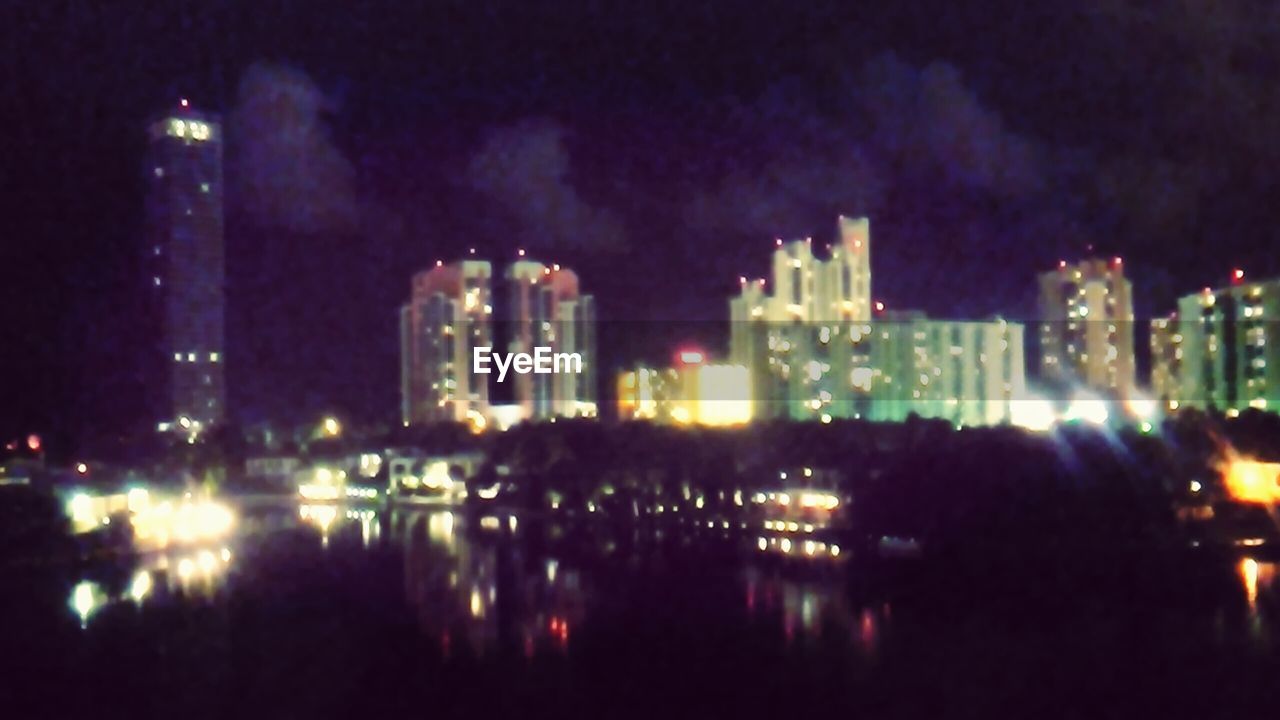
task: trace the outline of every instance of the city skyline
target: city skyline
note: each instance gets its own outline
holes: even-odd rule
[[[519,32],[493,38],[478,12],[433,25],[433,10],[354,11],[357,23],[298,11],[280,33],[264,32],[246,17],[166,9],[154,21],[172,34],[34,11],[19,42],[42,38],[42,47],[11,66],[20,132],[12,136],[14,240],[5,249],[4,320],[13,340],[0,374],[12,402],[2,420],[7,432],[66,429],[72,435],[118,428],[146,416],[136,318],[149,276],[130,264],[145,236],[145,123],[180,96],[225,118],[228,406],[245,423],[340,412],[371,421],[386,418],[398,395],[396,316],[405,269],[477,248],[488,257],[511,257],[517,246],[575,268],[593,287],[600,316],[640,324],[675,319],[693,324],[687,338],[716,347],[727,340],[715,327],[737,276],[766,273],[770,238],[822,236],[837,213],[871,216],[879,238],[876,296],[890,308],[919,308],[933,318],[1035,320],[1034,275],[1061,258],[1124,256],[1133,279],[1136,318],[1166,314],[1179,297],[1203,285],[1218,286],[1234,266],[1262,279],[1280,274],[1266,241],[1271,203],[1257,179],[1274,151],[1256,112],[1193,73],[1151,89],[1141,63],[1114,63],[1115,38],[1150,63],[1162,33],[1195,26],[1179,9],[1145,9],[1158,23],[1103,15],[1081,25],[1055,24],[1050,44],[1027,43],[1018,28],[1057,13],[1010,6],[1003,14],[937,5],[950,20],[940,27],[925,10],[870,9],[865,16],[834,6],[727,12],[711,3],[689,16],[656,8],[637,15],[625,34],[597,10],[530,11],[529,24],[541,33],[527,53],[494,55],[479,49],[499,40],[522,48]],[[565,35],[562,19],[592,28],[578,60],[534,50]],[[103,29],[86,75],[80,39],[66,27]],[[594,70],[632,59],[640,64],[600,86]],[[1223,70],[1232,87],[1259,88],[1248,66]],[[1135,338],[1138,372],[1145,375],[1150,347],[1143,321]],[[601,344],[602,362],[621,368],[635,352]],[[448,28],[434,43],[421,42],[423,26]],[[1081,49],[1085,65],[1044,47]],[[365,47],[404,47],[404,54],[352,52]],[[978,26],[1004,40],[977,43]],[[921,40],[920,32],[946,34],[946,43]],[[1157,151],[1168,145],[1184,149],[1176,159]],[[1247,28],[1246,14],[1223,20]]]
[[[1027,2],[1023,0],[566,2],[416,0],[328,4],[299,0],[137,3],[0,2],[0,79],[7,101],[0,141],[0,576],[7,704],[43,717],[189,715],[431,717],[993,717],[1268,717],[1280,696],[1280,260],[1274,174],[1280,163],[1280,4],[1256,0]]]

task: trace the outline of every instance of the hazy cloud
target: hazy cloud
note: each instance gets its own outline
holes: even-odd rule
[[[324,117],[331,104],[306,73],[278,65],[256,64],[250,67],[239,84],[237,101],[230,120],[230,174],[234,200],[255,224],[305,233],[351,230],[357,219],[354,168],[332,139]]]
[[[820,112],[794,93],[783,89],[765,94],[758,102],[737,111],[743,131],[754,136],[765,149],[762,159],[745,158],[735,164],[713,188],[693,196],[685,211],[686,220],[696,228],[733,230],[768,235],[787,235],[833,213],[873,213],[900,186],[928,184],[941,193],[949,189],[989,194],[998,198],[1031,195],[1043,188],[1041,153],[1034,143],[1008,130],[999,114],[983,106],[955,68],[943,62],[917,69],[888,54],[871,61],[849,78],[836,112]]]
[[[956,67],[938,61],[918,70],[889,54],[871,61],[859,75],[856,90],[858,104],[872,121],[869,142],[907,173],[932,175],[951,185],[987,191],[1001,195],[1025,195],[1040,190],[1042,179],[1036,149],[1030,141],[1007,130],[999,113],[984,107],[974,92],[967,87]]]
[[[571,164],[562,129],[554,123],[543,120],[531,120],[491,131],[468,165],[467,180],[470,185],[504,207],[520,225],[517,232],[535,242],[574,247],[614,247],[625,244],[625,231],[622,223],[614,213],[592,205],[581,197],[570,179]]]

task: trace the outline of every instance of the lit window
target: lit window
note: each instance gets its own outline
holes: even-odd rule
[[[181,362],[182,358],[181,353],[175,353],[174,356],[174,361],[177,362]]]
[[[211,352],[209,356],[210,362],[218,363],[220,359],[219,353],[215,352]]]
[[[210,192],[210,184],[206,182],[202,182],[200,186],[201,192],[206,193]]]
[[[153,172],[155,177],[160,178],[164,177],[164,170],[160,167],[156,167]]]
[[[187,361],[190,362],[195,362],[196,360],[196,355],[193,351],[192,353],[188,353],[187,357]]]
[[[158,276],[154,276],[153,278],[153,282],[154,286],[158,287],[161,286],[161,280]]]

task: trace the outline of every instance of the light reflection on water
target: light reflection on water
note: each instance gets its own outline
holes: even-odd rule
[[[721,556],[710,562],[736,564],[742,604],[738,609],[755,625],[772,630],[787,647],[828,636],[844,637],[860,654],[875,659],[892,628],[890,604],[859,606],[849,598],[845,568],[828,562],[805,562],[805,557],[779,558],[757,552],[755,530],[726,534],[717,526],[714,537],[693,536],[674,523],[646,534],[629,530],[631,545],[621,536],[600,537],[581,553],[566,558],[560,551],[571,544],[557,525],[542,530],[507,513],[469,519],[463,513],[445,508],[384,510],[315,504],[272,510],[246,519],[232,543],[250,535],[267,544],[281,530],[312,527],[319,547],[324,553],[392,553],[402,564],[402,598],[422,633],[438,643],[442,654],[451,658],[463,649],[477,657],[507,647],[529,659],[539,653],[563,653],[590,618],[593,601],[614,590],[592,583],[600,568],[635,562],[636,538],[647,537],[679,548],[680,553],[698,553],[703,544],[737,542],[745,549],[728,560]],[[130,603],[142,609],[159,599],[213,598],[226,583],[235,583],[236,559],[229,544],[142,555],[111,584],[89,574],[71,586],[67,606],[85,628],[104,607]],[[1244,557],[1235,566],[1246,608],[1243,634],[1256,640],[1271,632],[1278,589],[1277,563]],[[1226,642],[1233,632],[1224,630],[1219,639]],[[618,551],[620,542],[631,550]]]
[[[131,602],[140,607],[158,593],[212,596],[225,581],[232,559],[230,547],[211,546],[175,552],[142,554],[137,558],[127,581],[112,584],[89,578],[82,578],[72,587],[68,605],[79,619],[82,628],[87,627],[92,617],[104,608],[115,604]],[[113,591],[108,585],[119,585]]]

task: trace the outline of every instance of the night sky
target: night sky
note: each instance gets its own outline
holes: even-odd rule
[[[578,269],[606,321],[633,323],[605,353],[612,360],[665,357],[685,337],[723,341],[737,276],[765,274],[774,236],[832,240],[837,213],[872,216],[874,294],[893,308],[919,308],[941,317],[1030,316],[1035,273],[1086,251],[1122,256],[1135,288],[1139,318],[1169,311],[1177,296],[1224,280],[1235,265],[1257,278],[1278,274],[1274,169],[1280,166],[1280,6],[1259,0],[1026,2],[750,2],[439,3],[369,2],[342,14],[314,2],[73,3],[33,0],[0,8],[0,202],[4,203],[0,255],[0,438],[31,429],[71,436],[140,420],[142,337],[133,320],[147,287],[141,274],[145,126],[181,97],[223,117],[227,133],[228,377],[232,413],[242,421],[295,420],[330,411],[365,420],[394,419],[398,384],[396,310],[416,269],[476,249],[500,270],[516,249]],[[650,320],[706,321],[671,329]]]

